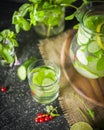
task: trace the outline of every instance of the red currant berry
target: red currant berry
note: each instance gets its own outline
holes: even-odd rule
[[[35,122],[38,123],[40,122],[40,119],[39,118],[35,118]]]
[[[48,114],[38,113],[37,117],[39,117],[39,118],[47,116],[47,115]]]
[[[46,116],[45,119],[46,122],[50,120],[49,116]]]
[[[51,115],[49,115],[49,119],[52,120],[53,118],[53,116]]]
[[[40,119],[39,117],[39,122],[44,122],[45,120],[44,116],[43,118],[42,116]]]
[[[2,92],[6,92],[7,90],[8,89],[4,86],[2,86],[1,91]]]
[[[38,112],[37,117],[40,117],[41,115],[41,113],[39,113]]]
[[[43,117],[43,114],[42,113],[38,113],[37,116],[39,118]]]
[[[48,114],[43,114],[42,117],[46,117],[47,115]]]

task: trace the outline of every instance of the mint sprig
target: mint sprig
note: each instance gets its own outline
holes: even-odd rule
[[[8,29],[4,29],[4,30],[0,32],[0,60],[4,62],[9,64],[14,62],[15,58],[15,54],[14,49],[16,47],[18,47],[18,43],[16,39],[16,34],[12,31]]]
[[[60,116],[60,115],[57,110],[57,107],[53,107],[52,105],[48,105],[47,107],[46,105],[46,112],[52,116],[55,117],[56,116]]]
[[[70,6],[70,5],[76,1],[78,0],[75,0],[47,0],[29,0],[29,2],[24,4],[20,6],[19,10],[14,12],[12,19],[12,24],[14,24],[15,25],[16,33],[19,33],[21,29],[25,30],[26,31],[31,30],[29,29],[33,26],[35,26],[39,23],[43,23],[50,28],[51,28],[58,25],[60,23],[60,19],[61,19],[63,13],[64,13],[62,9],[64,7]],[[73,16],[74,18],[74,13]],[[68,17],[67,19],[69,19]]]

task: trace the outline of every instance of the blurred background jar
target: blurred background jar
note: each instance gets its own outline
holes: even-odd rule
[[[90,2],[81,6],[78,10],[76,14],[76,17],[79,22],[79,26],[78,30],[71,43],[70,50],[70,57],[74,67],[80,74],[88,78],[97,79],[95,78],[103,77],[104,75],[104,2],[102,1],[97,1],[95,2]]]

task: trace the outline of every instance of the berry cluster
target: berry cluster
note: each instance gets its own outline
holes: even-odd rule
[[[35,122],[39,123],[43,122],[47,122],[51,120],[55,117],[60,115],[59,113],[58,115],[57,108],[58,107],[53,107],[51,104],[50,106],[46,106],[46,113],[38,113],[36,119],[35,117]]]
[[[35,122],[39,123],[43,122],[47,122],[53,119],[53,116],[49,114],[39,113],[35,119]]]

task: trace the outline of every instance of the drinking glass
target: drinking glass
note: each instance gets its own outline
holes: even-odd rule
[[[51,62],[47,60],[46,59],[45,63],[43,59],[38,59],[40,60],[35,61],[31,64],[29,65],[28,70],[28,80],[32,95],[33,99],[34,99],[38,102],[43,104],[47,104],[52,102],[58,97],[59,93],[59,85],[60,73],[60,69],[56,64]]]

